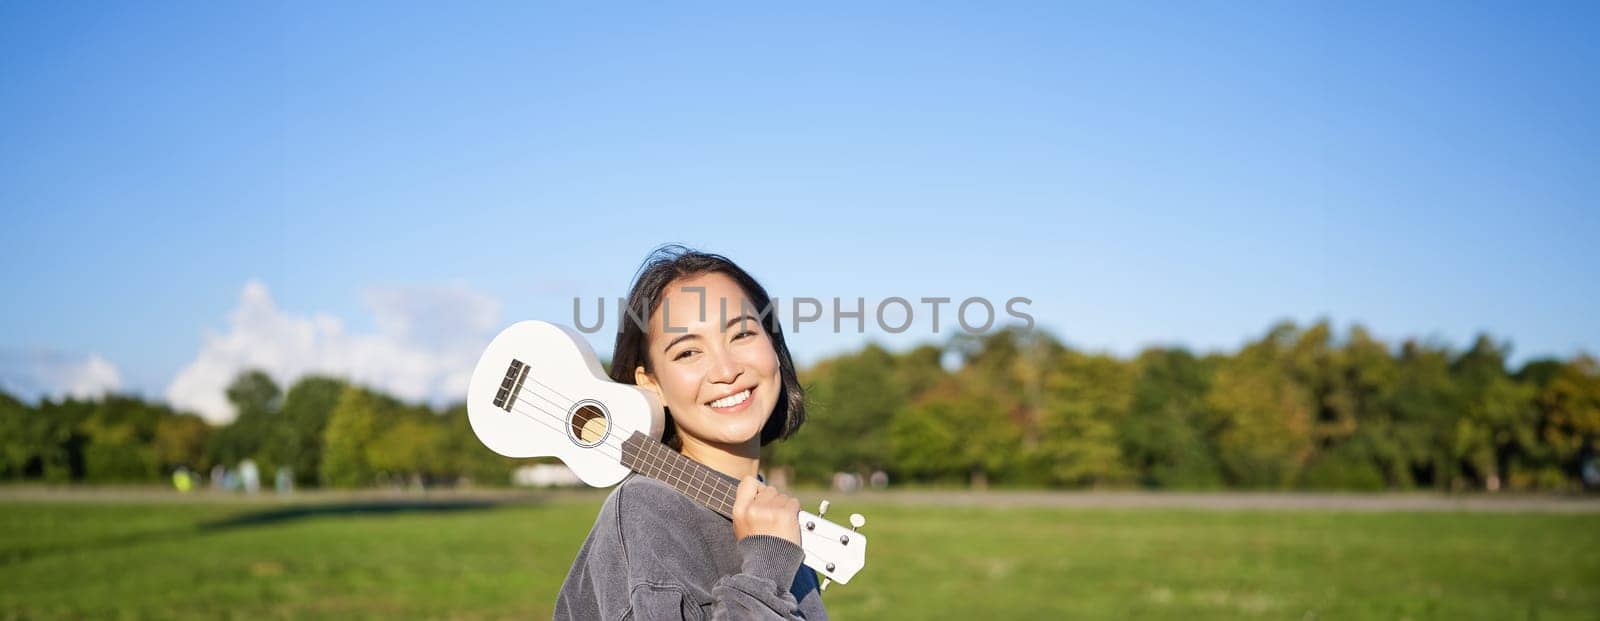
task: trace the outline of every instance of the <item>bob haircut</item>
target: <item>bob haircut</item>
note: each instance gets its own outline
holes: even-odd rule
[[[722,273],[736,282],[752,305],[777,355],[782,392],[760,433],[761,446],[792,436],[805,420],[804,390],[800,383],[782,332],[780,321],[765,290],[754,278],[728,258],[674,244],[655,248],[636,274],[627,299],[627,314],[618,318],[622,329],[617,333],[610,373],[611,379],[620,383],[635,384],[635,368],[642,367],[648,372],[653,372],[648,353],[648,334],[646,330],[657,307],[661,305],[668,285],[677,279],[711,273]],[[681,450],[681,440],[670,412],[665,409],[665,426],[661,441],[676,450]]]

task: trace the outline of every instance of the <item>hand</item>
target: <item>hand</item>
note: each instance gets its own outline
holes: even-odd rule
[[[737,489],[732,514],[733,525],[736,539],[741,539],[753,535],[768,535],[778,537],[800,545],[800,535],[798,516],[800,505],[798,500],[779,492],[773,487],[763,484],[755,476],[748,476],[742,479]]]

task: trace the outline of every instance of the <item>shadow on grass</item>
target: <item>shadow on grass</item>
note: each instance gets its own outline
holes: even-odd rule
[[[0,566],[18,564],[45,557],[91,551],[98,553],[113,549],[186,540],[218,533],[267,526],[279,525],[312,518],[438,513],[453,513],[484,510],[510,504],[527,505],[530,501],[525,499],[513,501],[473,499],[469,500],[452,499],[448,500],[376,500],[296,505],[246,513],[173,528],[93,537],[77,541],[0,550]]]
[[[497,500],[465,500],[409,501],[370,501],[301,505],[249,513],[203,523],[198,526],[199,532],[215,532],[249,527],[271,525],[310,518],[417,513],[448,513],[488,509],[508,503]]]

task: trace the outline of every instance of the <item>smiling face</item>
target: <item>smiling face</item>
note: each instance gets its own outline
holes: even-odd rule
[[[687,454],[699,445],[743,452],[759,450],[761,430],[776,406],[782,387],[779,361],[773,343],[750,309],[754,307],[737,283],[725,274],[714,272],[682,278],[667,285],[661,306],[652,312],[647,343],[651,370],[635,369],[636,384],[656,392],[673,417]]]

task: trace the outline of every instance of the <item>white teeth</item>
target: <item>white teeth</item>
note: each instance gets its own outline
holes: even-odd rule
[[[742,403],[749,398],[751,390],[747,389],[737,394],[713,401],[710,405],[715,408],[724,408],[733,406]]]

